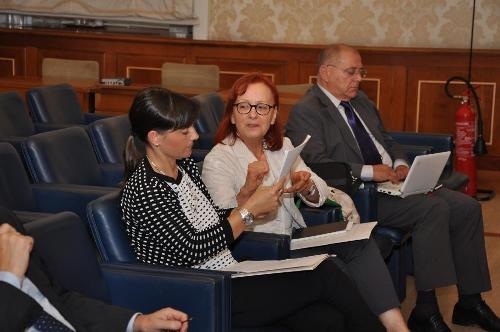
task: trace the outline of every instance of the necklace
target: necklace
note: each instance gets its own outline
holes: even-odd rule
[[[150,159],[148,155],[146,155],[146,157],[152,167],[154,171],[160,174],[167,176],[167,174],[155,163]]]

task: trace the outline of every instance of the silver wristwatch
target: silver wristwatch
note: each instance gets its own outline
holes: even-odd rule
[[[245,208],[241,208],[237,207],[236,209],[239,211],[241,218],[244,224],[247,226],[251,225],[254,221],[254,216],[250,211]]]

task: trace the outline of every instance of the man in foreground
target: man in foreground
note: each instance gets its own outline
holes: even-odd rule
[[[7,209],[0,207],[0,318],[0,331],[128,331],[157,331],[172,330],[186,332],[188,327],[186,314],[171,308],[165,308],[148,315],[138,314],[126,309],[106,304],[63,289],[44,272],[41,260],[32,250],[34,241],[31,237],[24,235],[24,231],[18,219]]]

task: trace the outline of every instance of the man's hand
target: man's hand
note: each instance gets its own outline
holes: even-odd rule
[[[399,177],[394,170],[390,167],[384,164],[379,164],[377,165],[373,165],[373,180],[377,182],[381,182],[390,181],[395,184],[399,183],[400,181]]]
[[[135,320],[133,328],[135,332],[158,331],[164,331],[168,330],[173,331],[188,332],[188,315],[180,311],[176,310],[172,308],[165,308],[147,315],[138,315]]]
[[[396,174],[398,177],[400,181],[402,181],[407,177],[409,170],[409,168],[405,165],[399,165],[395,170]]]
[[[31,251],[34,243],[33,238],[18,233],[13,227],[5,223],[0,226],[0,271],[10,272],[17,276],[18,278],[23,279],[28,266]]]
[[[236,200],[237,198],[238,205],[244,204],[249,197],[253,194],[262,183],[264,178],[269,171],[269,167],[266,159],[263,153],[260,158],[256,161],[249,164],[248,166],[246,179],[244,184],[237,195]]]
[[[313,185],[312,180],[310,180],[310,178],[311,174],[309,172],[305,171],[297,171],[299,172],[294,172],[290,174],[290,178],[292,183],[292,186],[285,189],[284,192],[287,193],[293,193],[300,192],[304,191],[308,189]]]

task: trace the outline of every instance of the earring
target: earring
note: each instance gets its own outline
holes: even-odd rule
[[[158,147],[159,147],[159,144],[156,144],[153,146]]]

